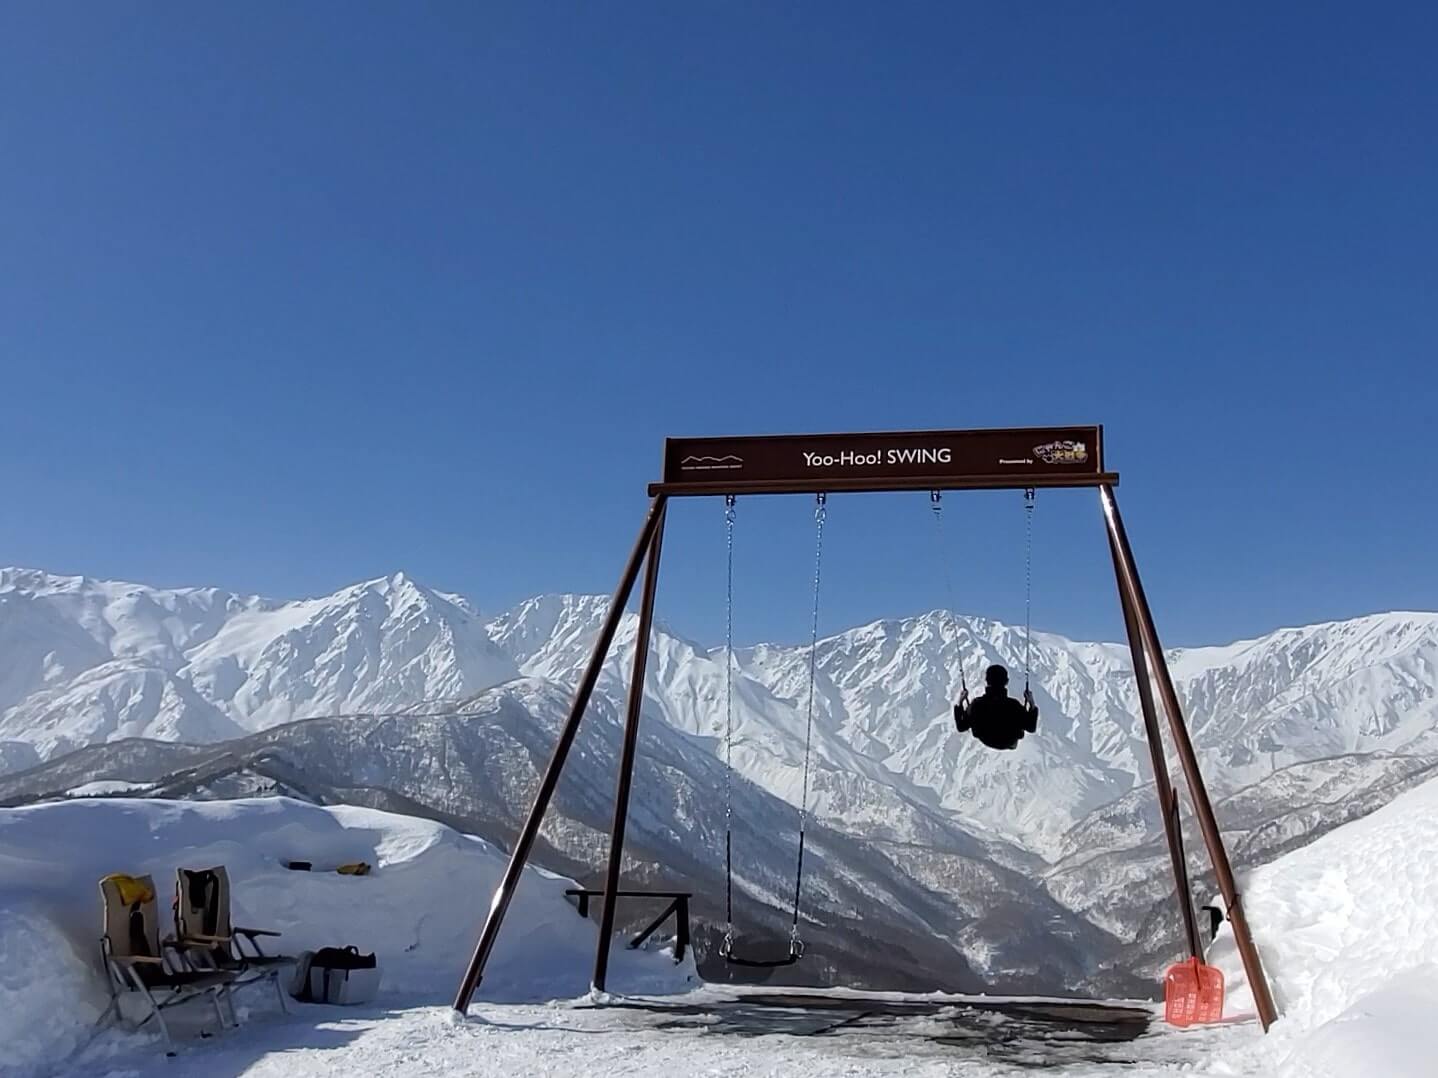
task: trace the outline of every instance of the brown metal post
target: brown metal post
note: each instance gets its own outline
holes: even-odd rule
[[[558,781],[642,564],[664,512],[665,498],[659,497],[653,501],[612,599],[589,661],[580,681],[567,719],[536,794],[532,807],[518,838],[504,875],[494,894],[485,924],[453,1004],[455,1011],[465,1012],[478,985]]]
[[[664,510],[661,501],[660,516],[649,550],[635,645],[635,649],[615,799],[614,813],[599,934],[592,985],[595,990],[604,991],[617,906],[625,832],[643,699],[647,660],[650,644],[664,528]]]
[[[1155,780],[1157,796],[1173,869],[1177,897],[1180,903],[1189,952],[1192,957],[1202,958],[1202,946],[1195,914],[1178,810],[1178,801],[1170,780],[1141,629],[1124,585],[1119,553],[1114,543],[1110,540],[1120,600],[1125,622]]]
[[[1119,576],[1136,616],[1153,668],[1202,835],[1226,904],[1236,943],[1263,1027],[1266,1031],[1278,1016],[1269,985],[1251,935],[1224,843],[1187,728],[1178,696],[1173,683],[1112,489],[1102,485],[1100,493],[1110,539],[1118,556]]]

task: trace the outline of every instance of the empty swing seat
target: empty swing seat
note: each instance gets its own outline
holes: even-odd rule
[[[803,945],[797,943],[791,945],[787,955],[778,958],[764,959],[745,957],[735,954],[732,947],[721,947],[721,956],[727,964],[743,968],[764,969],[782,968],[796,964],[803,956]]]

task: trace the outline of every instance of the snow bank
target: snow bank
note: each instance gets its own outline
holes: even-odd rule
[[[1250,875],[1244,887],[1244,904],[1280,1010],[1274,1049],[1286,1049],[1285,1073],[1307,1076],[1383,1073],[1389,1077],[1434,1074],[1431,1050],[1419,1048],[1438,1005],[1438,781],[1430,781],[1363,819],[1340,828]],[[1229,982],[1229,1014],[1253,1011],[1252,996],[1226,925],[1209,957],[1224,970]]]
[[[1307,1036],[1286,1062],[1286,1073],[1294,1078],[1352,1078],[1359,1075],[1381,1075],[1385,1078],[1425,1078],[1438,1070],[1430,1028],[1438,1008],[1438,965],[1418,967],[1391,979],[1385,987],[1369,994]]]
[[[235,923],[280,930],[284,952],[350,943],[379,954],[387,994],[406,1003],[450,1001],[505,861],[489,844],[428,821],[354,807],[323,808],[287,799],[269,799],[200,803],[139,799],[91,799],[0,810],[0,1037],[7,1063],[22,1067],[56,1062],[82,1045],[109,1002],[99,961],[100,909],[98,880],[109,873],[152,874],[159,890],[162,933],[170,932],[170,903],[176,869],[226,864],[232,879]],[[573,997],[587,991],[596,931],[563,896],[569,880],[530,870],[521,883],[480,991],[481,999],[536,1000]],[[696,980],[691,966],[676,967],[667,956],[631,952],[615,950],[612,986],[621,991],[665,992],[686,988]],[[358,860],[374,867],[365,877],[319,870]],[[309,860],[318,871],[291,871],[282,865],[286,860]]]

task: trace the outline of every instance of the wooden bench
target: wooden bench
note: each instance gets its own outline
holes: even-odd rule
[[[692,896],[690,892],[650,891],[616,891],[616,899],[667,899],[668,904],[660,915],[627,944],[629,949],[638,949],[672,916],[675,922],[674,960],[677,964],[681,962],[690,945],[689,901]],[[591,900],[605,898],[605,892],[601,890],[575,888],[566,890],[567,896],[577,899],[577,909],[580,916],[588,918]]]

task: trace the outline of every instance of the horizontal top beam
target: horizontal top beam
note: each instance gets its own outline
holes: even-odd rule
[[[1020,481],[1009,475],[957,478],[946,480],[939,477],[919,479],[880,479],[838,478],[821,482],[758,481],[734,481],[726,484],[702,483],[651,483],[648,488],[649,497],[674,497],[736,495],[830,493],[872,493],[918,491],[1057,489],[1115,487],[1120,483],[1118,473],[1099,473],[1094,475],[1031,475]]]
[[[1117,478],[1103,468],[1103,434],[1101,426],[1061,427],[667,439],[665,447],[663,480],[649,488],[652,494],[675,495],[917,490],[1000,489],[1113,485]]]

